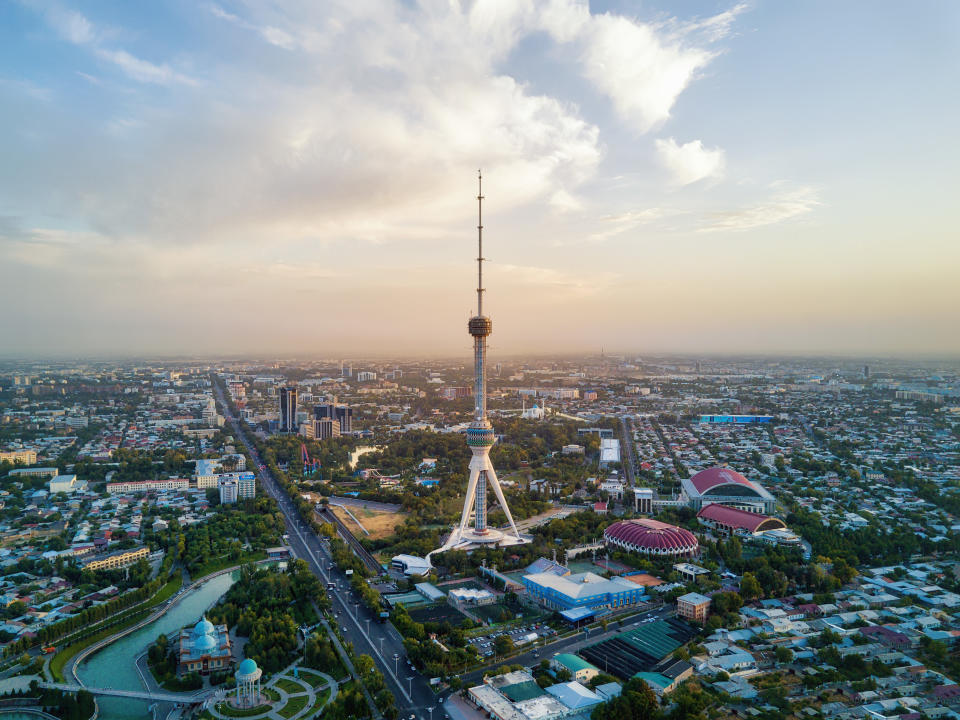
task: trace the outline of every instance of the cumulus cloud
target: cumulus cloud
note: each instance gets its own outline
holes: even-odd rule
[[[727,231],[741,231],[783,222],[809,213],[821,204],[817,190],[809,186],[786,190],[780,190],[763,202],[730,211],[714,213],[700,229],[701,232]]]
[[[661,164],[670,172],[673,182],[677,185],[687,185],[704,179],[722,177],[725,163],[725,153],[721,148],[707,149],[699,139],[680,145],[671,137],[666,139],[657,139],[655,145]]]
[[[540,26],[559,42],[575,43],[579,49],[581,72],[598,90],[609,98],[618,114],[639,133],[645,133],[666,121],[678,97],[696,76],[718,53],[709,45],[728,35],[734,19],[746,6],[740,5],[712,17],[684,22],[672,19],[664,23],[647,23],[623,16],[608,13],[591,15],[585,1],[571,0],[553,0],[539,16]]]

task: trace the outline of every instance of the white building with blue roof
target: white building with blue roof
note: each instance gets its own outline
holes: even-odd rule
[[[197,672],[204,676],[212,671],[222,670],[232,665],[232,651],[227,625],[215,625],[204,617],[192,628],[182,629],[179,636],[179,658],[178,673]]]

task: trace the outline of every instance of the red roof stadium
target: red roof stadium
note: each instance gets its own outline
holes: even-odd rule
[[[609,544],[629,550],[645,554],[664,555],[695,555],[699,546],[696,536],[688,530],[651,519],[635,519],[615,522],[604,531],[604,539]]]
[[[739,484],[754,489],[756,485],[738,472],[729,468],[721,467],[713,467],[697,473],[692,477],[690,481],[701,495],[706,493],[712,488],[728,484]]]
[[[719,504],[715,503],[703,507],[697,515],[698,520],[708,525],[712,525],[728,530],[744,530],[751,533],[762,531],[778,529],[785,529],[786,525],[779,519]]]

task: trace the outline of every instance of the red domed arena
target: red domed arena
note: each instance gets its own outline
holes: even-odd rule
[[[676,556],[691,557],[697,555],[700,547],[696,536],[688,530],[666,523],[651,519],[633,519],[615,522],[604,531],[605,544],[648,555],[659,556]]]

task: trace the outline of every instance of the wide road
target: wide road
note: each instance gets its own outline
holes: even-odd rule
[[[391,623],[383,623],[354,596],[346,577],[333,563],[326,543],[305,524],[291,500],[272,476],[247,434],[236,418],[230,415],[219,384],[213,378],[213,388],[220,410],[248,450],[256,466],[255,470],[265,491],[277,501],[285,519],[294,556],[304,559],[315,573],[328,587],[328,593],[344,639],[353,644],[356,653],[370,655],[384,676],[389,690],[393,693],[401,718],[409,718],[412,713],[422,720],[430,720],[429,707],[435,707],[434,720],[444,717],[437,697],[430,688],[428,682],[408,664],[401,637]],[[331,590],[329,583],[335,584]]]
[[[627,487],[631,488],[635,485],[637,476],[635,463],[636,451],[636,444],[634,440],[631,416],[625,415],[621,417],[622,433],[622,442],[621,449],[622,461],[622,466],[625,472],[627,483]]]

